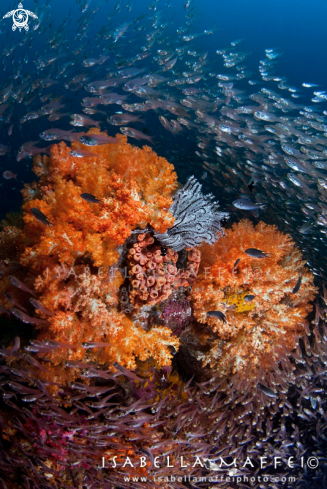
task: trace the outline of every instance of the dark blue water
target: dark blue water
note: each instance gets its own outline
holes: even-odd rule
[[[27,94],[22,102],[10,100],[12,113],[10,122],[2,121],[0,128],[0,143],[10,146],[10,153],[0,157],[0,171],[9,170],[18,174],[17,181],[1,179],[1,188],[4,198],[0,207],[0,216],[11,210],[18,210],[21,203],[20,191],[24,183],[34,179],[31,169],[31,160],[27,158],[17,163],[16,158],[20,146],[27,141],[36,141],[39,146],[46,146],[45,142],[40,141],[39,134],[52,126],[67,130],[71,129],[68,116],[56,122],[49,122],[45,116],[22,124],[19,119],[29,111],[37,111],[41,108],[40,96],[52,92],[56,95],[63,95],[67,113],[81,113],[81,99],[89,94],[81,87],[75,91],[64,89],[65,83],[69,83],[74,76],[85,72],[92,79],[103,79],[110,71],[114,72],[117,61],[129,58],[135,45],[141,46],[147,43],[146,36],[155,29],[148,20],[157,16],[161,22],[169,24],[161,39],[153,46],[151,56],[137,62],[136,67],[160,73],[161,68],[151,59],[156,50],[168,43],[173,43],[174,50],[178,45],[202,52],[208,52],[209,72],[235,75],[235,68],[226,68],[216,50],[230,48],[233,41],[242,39],[236,49],[248,55],[242,64],[250,74],[250,78],[258,83],[255,87],[248,85],[248,78],[237,83],[237,87],[247,96],[264,88],[276,90],[277,82],[263,82],[259,72],[259,61],[265,59],[265,49],[276,48],[283,55],[275,59],[274,75],[285,80],[287,84],[300,90],[298,99],[294,99],[294,103],[305,104],[318,108],[311,100],[313,90],[301,87],[303,82],[318,84],[317,90],[325,90],[326,70],[324,60],[324,48],[327,44],[325,21],[327,17],[327,5],[321,2],[287,1],[262,2],[258,0],[245,2],[240,0],[221,2],[210,0],[203,2],[196,0],[185,10],[185,1],[161,0],[152,3],[144,0],[100,1],[83,2],[65,2],[61,0],[46,3],[29,1],[23,2],[23,7],[37,14],[40,20],[39,28],[34,32],[35,20],[30,19],[30,31],[12,31],[12,18],[1,20],[0,46],[2,69],[0,77],[0,87],[6,87],[12,80],[14,87],[26,84],[32,86],[34,79],[51,78],[58,82],[47,89],[31,90],[32,101],[26,105]],[[203,171],[201,159],[196,156],[195,138],[189,130],[175,137],[163,129],[153,113],[148,112],[145,117],[146,128],[155,140],[155,150],[175,164],[182,183],[193,173],[199,178]],[[131,23],[125,34],[114,44],[104,37],[108,29],[113,29],[126,22]],[[107,53],[111,58],[103,67],[83,68],[82,61],[87,58],[96,57]],[[35,61],[39,56],[58,55],[56,62],[41,70],[37,70]],[[187,34],[202,34],[192,42],[183,44],[176,32],[183,26]],[[1,3],[1,18],[6,12],[18,8],[18,2],[6,2]],[[135,19],[143,15],[142,30],[134,30]],[[118,128],[105,124],[101,127],[113,136]],[[66,61],[71,63],[63,75],[58,76],[58,70]],[[119,110],[119,106],[112,105],[105,107],[109,115]],[[213,91],[218,90],[216,78],[212,78],[206,83],[211,83]],[[327,108],[327,103],[323,102],[318,104],[320,112]],[[14,124],[13,135],[8,137],[8,126]],[[76,56],[71,53],[79,47],[83,47],[81,53]],[[132,94],[130,102],[144,102]],[[170,91],[177,100],[180,96],[175,88]],[[212,30],[213,35],[203,35],[204,30]],[[280,91],[280,95],[290,97],[290,92]],[[22,46],[18,45],[27,37],[28,41]],[[56,34],[57,42],[49,42]],[[179,63],[184,62],[187,57],[183,55]],[[177,71],[181,71],[181,65],[176,64]],[[191,20],[192,24],[187,28],[186,22]],[[144,145],[136,140],[132,144]],[[164,93],[169,97],[167,86]],[[186,20],[185,15],[193,16]],[[96,13],[91,12],[98,6]]]
[[[271,2],[234,0],[226,2],[207,0],[203,2],[196,1],[192,4],[199,13],[199,17],[191,29],[195,32],[215,26],[218,30],[212,36],[198,39],[197,44],[205,49],[213,50],[226,46],[235,39],[244,38],[243,48],[252,52],[253,66],[257,66],[258,57],[263,57],[264,48],[280,48],[284,54],[278,61],[279,75],[288,78],[289,82],[299,86],[305,81],[317,83],[324,89],[326,70],[324,66],[324,49],[327,43],[326,21],[327,15],[327,4],[318,0],[311,2],[290,0],[286,1],[278,0]],[[156,11],[147,8],[151,2],[134,0],[130,13],[124,6],[130,2],[123,0],[121,12],[116,17],[114,23],[118,25],[120,21],[129,21],[142,14],[151,15],[158,11],[169,11],[174,18],[174,25],[181,25],[184,20],[184,1],[159,0]],[[65,33],[68,39],[76,28],[76,21],[81,14],[80,5],[72,1],[68,2],[49,0],[46,18],[50,10],[50,20],[54,25],[46,31],[45,39],[63,19],[70,14],[71,24]],[[103,19],[113,11],[117,2],[111,0],[103,3],[96,15],[92,17],[90,31],[86,39],[92,52],[97,50],[92,44],[92,34],[96,33],[98,27],[104,24]],[[1,20],[1,47],[7,44],[9,35],[9,44],[19,42],[24,34],[19,32],[11,33],[11,20]],[[1,5],[1,14],[18,7],[18,2],[4,1]],[[22,3],[25,9],[43,11],[42,0],[36,9],[34,2],[28,1]],[[36,36],[32,47],[42,53],[43,47]],[[93,0],[90,4],[90,8],[101,3]]]

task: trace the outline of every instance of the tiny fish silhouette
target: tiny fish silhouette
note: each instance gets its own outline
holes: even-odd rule
[[[30,302],[35,308],[36,309],[40,311],[44,314],[49,316],[53,316],[53,313],[49,310],[41,303],[37,300],[34,298],[30,298],[29,300]]]
[[[234,270],[239,263],[240,261],[239,257],[235,262],[232,270],[233,272]]]
[[[94,138],[87,136],[82,136],[81,138],[80,136],[80,141],[85,145],[90,146],[94,146],[98,145],[98,141]]]
[[[255,295],[246,295],[244,298],[245,301],[248,302],[252,301],[255,297]]]
[[[13,179],[13,178],[17,180],[17,174],[14,174],[10,171],[5,171],[3,174],[3,178],[7,179],[5,180]]]
[[[244,210],[248,210],[250,211],[260,209],[264,209],[265,205],[261,203],[258,203],[254,202],[247,198],[242,198],[236,200],[232,202],[233,206],[239,209]]]
[[[74,157],[80,157],[78,158],[87,157],[97,157],[97,155],[93,153],[87,151],[81,150],[74,150],[70,152],[70,155]]]
[[[137,381],[141,380],[140,377],[139,377],[132,372],[122,366],[117,362],[115,362],[114,361],[113,366],[124,375],[134,380],[138,380]]]
[[[83,193],[80,195],[82,199],[88,202],[93,203],[101,203],[101,199],[100,201],[98,198],[91,194],[87,193]]]
[[[53,225],[49,220],[39,209],[35,208],[31,208],[31,212],[34,217],[40,222],[43,224],[48,226]]]
[[[103,342],[83,342],[82,345],[83,348],[88,349],[103,347],[112,346],[112,344],[111,343]]]
[[[10,311],[14,316],[23,322],[27,324],[44,325],[49,325],[48,321],[28,316],[27,314],[20,310],[15,308],[11,308]]]
[[[292,293],[295,294],[299,291],[301,285],[302,277],[302,272],[301,270],[300,275],[296,284],[294,288],[293,289]]]
[[[257,258],[263,258],[268,257],[272,254],[270,253],[266,253],[260,250],[254,248],[250,248],[246,250],[245,249],[245,253],[252,257]]]
[[[263,393],[269,397],[275,398],[277,397],[276,393],[269,388],[262,384],[258,383],[257,386]]]
[[[252,192],[254,188],[255,184],[253,180],[251,180],[251,181],[248,185],[249,190]]]
[[[13,286],[18,288],[33,295],[35,295],[35,292],[28,287],[22,282],[20,280],[13,276],[9,276],[9,280],[10,282]]]
[[[223,322],[227,322],[226,320],[226,316],[220,311],[209,311],[208,313],[207,311],[207,316],[212,317],[218,318],[219,319],[223,321]]]

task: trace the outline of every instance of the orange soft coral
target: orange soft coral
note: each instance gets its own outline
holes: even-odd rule
[[[72,265],[77,258],[88,252],[97,267],[113,265],[117,260],[117,245],[123,244],[135,226],[145,227],[149,222],[157,232],[161,232],[171,226],[174,220],[168,210],[172,202],[171,197],[172,193],[177,187],[177,178],[172,166],[163,158],[158,157],[150,148],[134,148],[126,142],[126,137],[118,135],[118,142],[91,147],[94,157],[75,157],[70,154],[72,150],[86,149],[82,143],[73,142],[71,149],[63,142],[52,147],[50,157],[36,157],[33,170],[40,178],[38,194],[34,184],[25,186],[23,193],[25,199],[24,210],[26,240],[32,244],[27,247],[21,259],[21,263],[41,271],[50,256],[56,256],[62,264]],[[30,214],[31,207],[36,207],[47,216],[54,226],[48,229]],[[88,203],[80,197],[83,192],[93,194],[102,202],[98,204]],[[100,132],[94,128],[91,134]]]
[[[318,288],[313,286],[313,276],[304,266],[301,254],[290,237],[279,232],[275,226],[270,226],[260,222],[254,227],[250,221],[244,220],[226,230],[226,234],[212,246],[206,245],[201,246],[202,261],[199,275],[195,281],[191,296],[194,308],[194,314],[198,322],[209,325],[215,336],[209,353],[202,357],[204,364],[210,364],[223,375],[233,372],[243,371],[248,375],[257,371],[259,367],[267,367],[278,358],[274,351],[280,344],[290,350],[294,348],[297,338],[302,335],[307,327],[306,318],[312,307],[310,303],[314,298]],[[251,247],[272,254],[264,259],[253,258],[244,252]],[[300,290],[294,295],[292,291],[297,282],[301,269],[303,275]],[[220,311],[225,315],[226,321],[208,315],[208,311]],[[246,294],[255,296],[250,307],[244,298]]]
[[[28,300],[28,294],[12,287],[5,266],[0,286],[0,291],[9,289],[31,316],[38,314],[49,323],[39,329],[37,341],[55,341],[43,351],[43,358],[51,362],[51,367],[42,372],[43,377],[58,381],[73,380],[73,376],[65,371],[65,362],[70,361],[96,362],[109,365],[116,361],[129,368],[136,368],[135,359],[145,360],[151,356],[161,365],[169,365],[171,358],[170,346],[178,348],[179,342],[166,327],[154,327],[149,331],[138,328],[126,314],[118,310],[118,295],[123,279],[118,270],[119,248],[131,234],[134,227],[143,228],[150,224],[156,232],[164,232],[175,220],[168,210],[173,201],[171,197],[177,186],[177,178],[174,167],[147,147],[141,149],[129,145],[125,136],[118,135],[116,142],[92,147],[92,151],[80,142],[72,142],[71,149],[63,142],[52,147],[50,157],[38,155],[34,160],[33,170],[39,178],[39,182],[26,185],[23,191],[23,229],[10,227],[7,222],[0,235],[0,240],[11,252],[11,262],[18,262],[17,277],[37,291],[37,298],[45,308],[52,312],[51,318],[34,310]],[[38,221],[30,211],[35,207],[44,214],[52,225],[47,226]],[[76,157],[70,154],[72,150],[86,150],[95,156]],[[100,203],[90,203],[80,196],[84,193],[95,195]],[[83,343],[104,343],[104,346],[84,348]],[[0,301],[6,308],[13,307],[2,296]],[[89,134],[99,134],[99,130],[93,128]]]
[[[97,362],[101,364],[117,362],[132,369],[136,367],[135,358],[142,360],[152,357],[161,365],[168,365],[171,360],[171,354],[167,346],[178,348],[179,343],[176,338],[171,337],[171,331],[167,328],[153,328],[148,332],[136,327],[126,315],[117,311],[118,300],[117,293],[119,287],[123,280],[119,271],[115,270],[110,274],[98,272],[94,275],[88,266],[81,265],[71,269],[65,269],[57,270],[57,276],[52,276],[40,278],[37,284],[42,303],[54,313],[49,319],[49,327],[42,328],[38,336],[38,340],[45,341],[60,341],[59,346],[45,356],[54,364],[64,366],[66,361],[78,361]],[[96,345],[103,342],[103,346]]]

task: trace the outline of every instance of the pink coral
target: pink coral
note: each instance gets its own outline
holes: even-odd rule
[[[197,274],[200,261],[200,251],[193,249],[188,252],[187,263],[186,269],[178,269],[176,265],[178,258],[178,254],[169,248],[165,252],[160,244],[155,244],[155,239],[148,233],[143,233],[138,235],[137,242],[130,249],[128,255],[132,289],[130,295],[130,299],[135,305],[139,306],[146,303],[151,305],[166,300],[172,293],[175,288],[183,286],[188,287],[192,284]]]

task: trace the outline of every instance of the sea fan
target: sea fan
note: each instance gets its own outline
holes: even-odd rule
[[[175,218],[175,224],[164,233],[155,235],[162,245],[171,248],[177,252],[187,247],[193,248],[199,245],[204,241],[210,244],[214,243],[218,237],[224,235],[221,225],[221,220],[228,218],[230,214],[218,211],[218,203],[213,201],[213,194],[203,195],[201,192],[202,185],[196,180],[194,176],[191,176],[184,187],[176,193],[172,205],[169,210]]]

